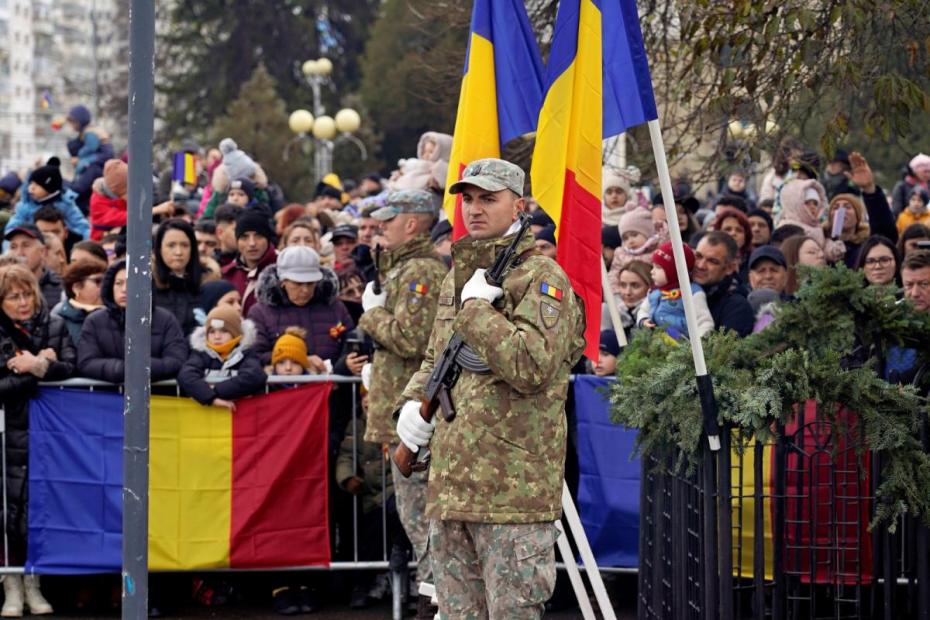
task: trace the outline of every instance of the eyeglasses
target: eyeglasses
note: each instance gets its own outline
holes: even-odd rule
[[[22,301],[31,301],[36,297],[32,291],[27,291],[25,292],[15,293],[4,296],[3,301],[11,301],[15,303],[18,303]]]
[[[865,267],[886,266],[894,262],[894,258],[887,256],[881,256],[883,257],[871,258],[867,258],[864,262]]]
[[[85,277],[85,281],[90,281],[98,285],[98,286],[101,285],[104,279],[104,276],[100,275],[101,276],[90,276],[86,278]]]

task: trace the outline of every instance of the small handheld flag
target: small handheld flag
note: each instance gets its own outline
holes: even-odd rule
[[[195,160],[194,154],[183,152],[176,152],[174,155],[172,180],[183,184],[196,185],[197,181],[196,177]]]

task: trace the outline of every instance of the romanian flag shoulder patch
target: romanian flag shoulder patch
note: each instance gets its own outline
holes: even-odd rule
[[[558,301],[561,301],[563,297],[563,291],[560,289],[546,282],[542,282],[540,286],[540,293]]]
[[[410,291],[422,295],[426,295],[429,290],[429,286],[424,283],[414,281],[410,283],[409,288]]]

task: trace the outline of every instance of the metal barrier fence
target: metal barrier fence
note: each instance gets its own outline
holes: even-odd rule
[[[640,562],[638,616],[641,620],[767,618],[778,620],[862,618],[930,618],[930,547],[927,528],[909,515],[899,521],[894,535],[884,525],[868,531],[878,501],[876,490],[880,485],[882,454],[863,450],[861,422],[854,413],[841,411],[835,429],[810,406],[800,407],[797,421],[777,429],[777,440],[767,445],[732,430],[724,432],[722,450],[714,454],[703,446],[699,462],[692,470],[674,473],[678,454],[643,458],[640,517]],[[921,436],[927,449],[927,426]]]
[[[359,539],[359,527],[362,499],[356,495],[351,495],[351,527],[349,531],[343,531],[339,524],[332,523],[335,515],[330,514],[331,523],[334,527],[335,549],[341,557],[348,550],[350,558],[336,557],[326,566],[283,567],[278,569],[210,569],[196,572],[210,573],[232,571],[241,572],[294,571],[338,571],[357,570],[390,571],[393,605],[393,618],[398,619],[403,617],[403,602],[406,598],[409,580],[408,571],[416,566],[416,562],[405,555],[395,554],[392,562],[392,542],[389,535],[389,501],[381,501],[381,525],[379,557],[375,559],[361,559],[362,555],[371,556],[361,549]],[[352,442],[353,470],[358,472],[361,449],[358,414],[360,407],[359,390],[360,378],[334,375],[269,376],[266,393],[276,385],[286,385],[331,382],[340,386],[352,385],[348,415],[340,415],[348,419],[345,434],[351,432]],[[93,379],[73,378],[64,381],[40,383],[41,387],[85,389],[91,392],[99,390],[122,393],[123,386]],[[181,395],[176,381],[170,380],[152,383],[153,394],[168,394]],[[23,566],[9,566],[8,545],[4,544],[4,561],[0,569],[0,574],[20,574],[25,571]],[[381,458],[382,489],[391,473],[388,459]],[[598,572],[635,573],[636,569],[613,567],[598,567]],[[3,499],[4,536],[7,531],[6,495]],[[0,460],[3,468],[3,483],[6,479],[6,460],[5,452]],[[223,379],[207,377],[207,382],[217,382]],[[558,569],[565,570],[564,563],[558,563]],[[579,570],[586,570],[585,565],[578,565]],[[331,410],[330,420],[335,416]],[[5,448],[5,439],[0,445]],[[347,547],[347,539],[352,541]]]

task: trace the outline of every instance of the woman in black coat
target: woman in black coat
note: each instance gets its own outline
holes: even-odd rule
[[[14,564],[24,562],[26,550],[28,490],[27,479],[29,426],[28,421],[29,400],[35,395],[39,380],[56,381],[69,377],[74,370],[75,352],[64,322],[60,317],[50,315],[35,276],[24,266],[12,265],[0,268],[0,363],[0,402],[5,412],[7,528],[10,555]],[[30,575],[24,579],[17,575],[7,575],[4,580],[5,598],[2,615],[21,615],[24,597],[32,613],[51,613],[51,607],[40,594],[38,576]]]
[[[83,325],[78,350],[78,372],[81,376],[121,384],[124,378],[124,353],[125,311],[127,299],[126,285],[127,275],[125,261],[120,260],[110,266],[105,274],[101,294],[104,306],[88,316]],[[151,378],[153,382],[175,378],[188,356],[188,346],[183,333],[173,314],[155,305],[152,314],[151,345]]]
[[[203,272],[194,230],[188,222],[179,218],[172,218],[161,223],[156,232],[154,244],[153,304],[170,312],[177,320],[185,336],[190,335],[198,324],[194,314],[200,297]]]

